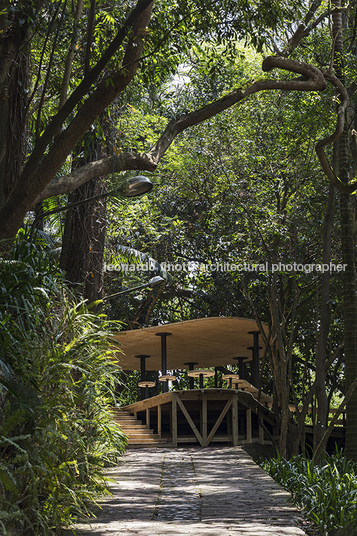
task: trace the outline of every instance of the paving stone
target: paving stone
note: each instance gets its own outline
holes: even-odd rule
[[[290,501],[290,495],[259,467],[241,447],[182,447],[177,449],[161,448],[129,449],[123,460],[118,466],[107,471],[108,477],[112,479],[110,488],[113,495],[101,502],[102,509],[95,519],[76,524],[72,529],[80,536],[185,536],[189,535],[202,536],[302,536],[306,533],[297,526],[300,516],[299,512]],[[65,531],[66,536],[74,533]]]

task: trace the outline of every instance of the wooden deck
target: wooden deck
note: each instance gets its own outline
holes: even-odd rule
[[[131,414],[145,423],[146,428],[152,430],[159,441],[165,440],[175,447],[180,443],[199,443],[202,447],[206,447],[212,442],[222,442],[234,445],[256,441],[262,443],[270,439],[264,437],[264,429],[272,437],[275,431],[275,419],[269,407],[272,399],[266,395],[261,394],[261,401],[257,400],[258,390],[245,381],[242,389],[197,389],[181,391],[173,391],[152,397],[121,408],[126,414]]]

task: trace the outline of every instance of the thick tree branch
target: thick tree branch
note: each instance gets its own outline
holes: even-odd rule
[[[349,98],[348,93],[345,87],[336,76],[333,75],[326,71],[322,71],[325,79],[335,86],[339,93],[338,98],[339,106],[338,106],[336,127],[334,132],[329,136],[318,142],[315,148],[317,154],[322,168],[324,172],[334,186],[341,191],[351,193],[357,190],[357,180],[352,181],[348,184],[343,183],[336,175],[330,165],[324,150],[327,145],[330,145],[338,139],[343,132],[345,123],[345,116],[346,110],[349,104]]]
[[[176,136],[181,132],[189,127],[204,121],[236,104],[250,95],[262,91],[277,89],[286,90],[309,91],[319,91],[325,89],[326,83],[322,74],[318,69],[308,64],[287,58],[269,56],[263,62],[262,67],[263,71],[268,72],[276,68],[282,69],[303,75],[304,79],[278,80],[266,80],[258,81],[249,86],[245,90],[238,89],[230,93],[222,98],[207,105],[199,110],[189,113],[170,123],[151,152],[151,156],[156,160],[159,161]]]
[[[89,91],[91,87],[96,81],[110,60],[123,43],[124,40],[144,11],[151,5],[153,0],[138,0],[138,3],[112,42],[108,47],[92,70],[86,75],[61,108],[51,121],[35,147],[24,169],[23,176],[32,176],[42,158],[47,146],[67,118],[72,112],[81,100]],[[88,101],[94,100],[92,96]]]
[[[313,456],[313,460],[319,459],[320,455],[322,454],[323,448],[327,441],[339,417],[344,410],[347,404],[351,398],[357,386],[357,379],[356,377],[350,386],[342,402],[334,415],[334,416],[324,434],[315,451]]]
[[[75,51],[78,39],[78,26],[82,12],[83,4],[83,0],[78,0],[74,16],[73,29],[73,33],[67,56],[65,63],[64,73],[62,82],[61,86],[61,90],[58,109],[60,109],[64,105],[67,98],[67,94],[69,85],[72,66],[75,54]]]
[[[44,190],[63,163],[75,145],[97,117],[127,86],[135,75],[142,51],[144,31],[150,20],[153,0],[139,0],[137,5],[129,17],[131,24],[132,36],[129,40],[123,62],[125,68],[114,74],[111,78],[100,83],[97,88],[84,103],[68,127],[56,140],[41,163],[47,145],[59,126],[77,103],[78,91],[82,86],[81,92],[86,88],[88,92],[91,85],[98,77],[98,66],[108,59],[108,50],[112,50],[113,43],[122,43],[129,30],[127,25],[122,29],[104,54],[102,58],[72,94],[52,121],[39,141],[29,159],[17,184],[7,202],[0,211],[0,219],[3,223],[0,233],[0,238],[9,238],[15,235],[26,213],[32,206],[36,198]]]
[[[289,56],[299,44],[302,39],[306,37],[326,18],[335,13],[348,10],[349,6],[342,8],[337,8],[328,10],[323,13],[315,20],[310,24],[309,24],[318,8],[321,4],[321,0],[316,0],[318,1],[313,2],[302,24],[300,24],[296,31],[290,39],[287,45],[282,54],[284,56]]]
[[[67,175],[54,178],[41,194],[37,197],[34,203],[35,204],[48,198],[57,195],[69,193],[93,178],[95,178],[126,170],[143,170],[154,171],[158,165],[148,155],[129,152],[117,155],[92,162],[75,169],[73,172]]]
[[[284,56],[287,56],[297,47],[303,37],[304,38],[306,35],[307,27],[317,10],[321,4],[321,0],[314,0],[311,5],[305,17],[303,22],[299,25],[297,29],[293,35],[290,39],[286,48],[283,53]]]
[[[325,89],[326,82],[320,70],[308,64],[287,58],[275,57],[267,57],[264,61],[262,67],[263,71],[268,72],[276,68],[302,75],[302,77],[288,80],[264,80],[258,81],[244,89],[238,89],[211,103],[193,112],[185,114],[169,123],[152,149],[146,154],[125,153],[88,164],[76,170],[69,175],[53,179],[49,184],[33,202],[38,202],[51,196],[66,193],[71,191],[92,178],[126,170],[135,169],[154,171],[159,162],[170,146],[177,135],[186,129],[202,122],[225,110],[257,92],[277,89],[284,90],[307,91],[319,91]]]

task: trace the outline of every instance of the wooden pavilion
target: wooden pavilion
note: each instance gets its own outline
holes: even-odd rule
[[[118,353],[117,358],[123,370],[141,370],[142,400],[115,410],[116,419],[129,436],[129,443],[148,444],[167,442],[175,446],[181,443],[198,443],[203,447],[213,442],[222,442],[234,444],[257,441],[261,443],[276,435],[275,420],[271,410],[272,398],[259,390],[260,358],[259,332],[256,322],[250,319],[231,317],[210,317],[136,330],[120,332],[115,336],[124,354]],[[175,377],[171,372],[188,368],[190,377],[190,390],[169,390],[167,378]],[[239,363],[239,374],[233,374],[225,388],[217,384],[217,368]],[[151,382],[146,380],[146,373],[150,370],[161,371],[162,394],[150,397]],[[204,388],[204,378],[208,369],[215,367],[215,388]],[[194,376],[199,377],[199,387],[195,389]],[[268,330],[265,324],[262,329]]]

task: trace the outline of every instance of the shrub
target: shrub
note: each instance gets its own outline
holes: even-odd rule
[[[76,516],[91,516],[91,508],[100,494],[107,493],[103,467],[115,463],[125,450],[126,438],[120,428],[111,418],[110,409],[114,402],[114,386],[120,369],[112,358],[110,333],[118,326],[106,321],[102,315],[90,313],[83,302],[76,303],[53,264],[51,257],[47,252],[20,241],[16,243],[11,256],[0,262],[0,336],[2,351],[0,367],[0,532],[6,534],[47,535],[60,532],[62,526],[68,526]]]
[[[291,493],[295,504],[302,508],[307,518],[318,528],[321,535],[326,535],[334,531],[338,534],[344,534],[352,536],[357,525],[357,511],[356,507],[357,491],[357,476],[356,465],[345,458],[341,452],[331,456],[325,455],[317,466],[311,460],[298,456],[288,460],[281,458],[266,460],[262,463],[262,467],[280,484]]]

